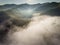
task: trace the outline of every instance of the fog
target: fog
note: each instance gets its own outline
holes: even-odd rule
[[[6,39],[2,39],[5,41],[2,43],[0,43],[0,45],[60,45],[60,17],[56,16],[43,15],[37,14],[36,13],[32,15],[34,16],[32,17],[30,22],[28,23],[29,24],[23,27],[14,26],[14,28],[13,30],[13,28],[9,29],[11,31],[8,31],[7,36],[3,37]],[[16,31],[12,31],[14,30],[15,30]],[[40,16],[39,17],[39,15],[40,15]]]

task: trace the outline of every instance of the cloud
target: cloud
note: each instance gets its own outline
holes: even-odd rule
[[[34,2],[34,0],[27,0],[26,2],[29,4],[33,4]]]
[[[18,20],[14,18],[15,19],[10,19],[6,20],[3,24],[0,25],[0,44],[3,45],[60,45],[59,41],[60,43],[60,17],[56,16],[44,15],[39,14],[41,13],[34,13],[32,19],[31,17],[31,21],[29,20],[30,21],[26,20]]]
[[[59,22],[60,18],[60,17],[54,16],[55,17],[45,15],[41,15],[42,16],[33,16],[35,17],[31,18],[31,22],[26,26],[24,27],[26,28],[22,27],[16,27],[18,26],[14,27],[16,29],[10,29],[10,31],[6,34],[8,34],[7,37],[8,35],[7,39],[9,39],[6,41],[9,41],[4,44],[9,45],[54,45],[52,44],[56,45],[60,45],[59,41],[60,43],[60,37],[59,39],[60,33],[60,20]],[[15,30],[15,32],[12,31]],[[39,15],[41,14],[37,14]],[[13,33],[12,34],[12,32],[13,32]]]

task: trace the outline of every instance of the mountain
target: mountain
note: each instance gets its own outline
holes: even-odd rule
[[[7,13],[3,12],[0,12],[0,23],[10,18]]]
[[[55,7],[57,8],[51,9],[41,14],[46,15],[44,14],[48,15],[55,16],[60,16],[60,7]]]
[[[34,13],[40,13],[41,15],[45,15],[56,16],[60,16],[60,3],[54,2],[50,2],[52,3],[47,3],[39,4],[41,3],[31,5],[29,4],[20,4],[18,5],[14,4],[10,4],[0,5],[0,22],[1,22],[7,19],[12,18],[20,20],[24,19],[22,20],[30,20],[33,16]]]
[[[0,11],[4,11],[9,10],[17,6],[16,4],[6,4],[4,5],[0,5]]]

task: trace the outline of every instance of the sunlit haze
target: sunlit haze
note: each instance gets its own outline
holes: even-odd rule
[[[51,2],[60,2],[60,0],[0,0],[0,5],[3,4],[19,4],[26,3],[31,4],[40,3]]]

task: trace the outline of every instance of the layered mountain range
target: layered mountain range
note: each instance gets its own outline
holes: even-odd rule
[[[60,3],[56,2],[50,2],[52,3],[47,3],[39,4],[41,3],[35,4],[20,4],[18,5],[14,4],[10,4],[0,5],[0,23],[5,21],[6,20],[10,19],[19,20],[30,20],[33,16],[34,13],[40,13],[40,15],[45,15],[56,16],[60,16]]]

